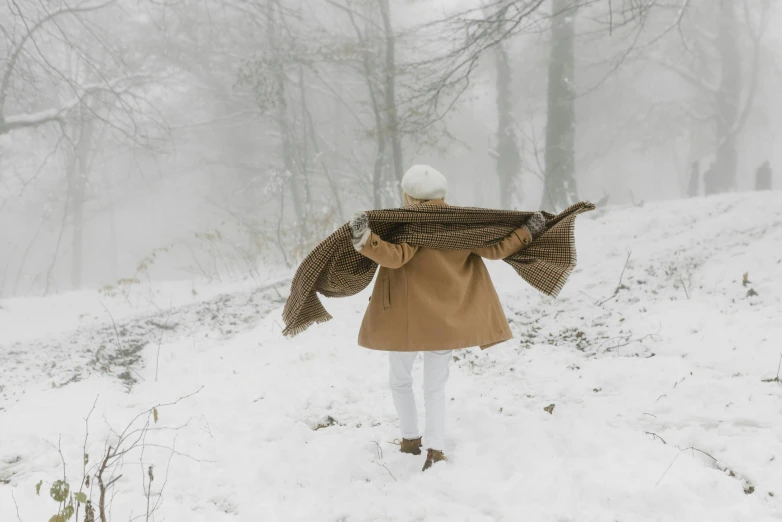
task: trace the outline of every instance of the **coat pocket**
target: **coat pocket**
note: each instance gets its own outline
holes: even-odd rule
[[[391,307],[390,291],[390,280],[388,277],[384,277],[382,283],[383,309],[387,309]]]

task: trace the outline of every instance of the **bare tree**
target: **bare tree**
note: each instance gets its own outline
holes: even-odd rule
[[[124,8],[115,0],[86,0],[72,4],[64,0],[30,3],[10,2],[0,9],[0,51],[5,50],[6,58],[0,62],[0,135],[27,132],[28,155],[37,156],[39,146],[51,148],[40,165],[30,176],[20,175],[11,196],[20,197],[46,173],[50,173],[60,158],[64,164],[59,176],[66,184],[65,197],[58,202],[64,209],[58,239],[48,274],[52,274],[65,230],[72,226],[71,254],[71,283],[73,288],[80,288],[83,255],[85,207],[89,185],[89,166],[98,147],[106,148],[108,141],[126,149],[150,149],[165,133],[165,120],[147,98],[150,85],[158,80],[142,59],[126,46],[124,41],[105,27],[105,18],[118,15]],[[22,270],[36,233],[19,265],[19,275]],[[45,283],[47,292],[51,282],[48,277]]]
[[[576,138],[575,103],[576,97],[574,44],[575,40],[575,20],[578,4],[576,0],[554,0],[551,27],[550,55],[548,69],[547,115],[545,155],[545,187],[543,201],[543,207],[550,201],[554,210],[563,209],[577,200],[577,189],[575,175],[575,150]]]
[[[496,136],[496,150],[495,154],[497,174],[499,182],[500,206],[506,209],[511,208],[518,180],[521,173],[521,159],[513,114],[513,106],[514,108],[511,70],[505,42],[500,42],[495,46],[496,82],[497,93],[496,102],[498,124]]]
[[[371,16],[359,15],[353,6],[344,6],[336,2],[331,2],[334,6],[343,11],[347,15],[355,35],[357,45],[360,51],[360,67],[359,72],[366,86],[372,112],[374,126],[373,133],[376,144],[376,148],[372,174],[372,192],[374,208],[383,208],[384,179],[385,165],[387,161],[386,153],[388,140],[387,135],[386,114],[381,105],[381,99],[386,99],[383,89],[384,82],[379,76],[376,60],[377,51],[368,35],[378,26]]]
[[[64,3],[60,7],[50,10],[43,6],[40,13],[33,9],[23,9],[17,2],[8,2],[7,7],[8,13],[0,24],[0,32],[5,38],[6,57],[3,67],[0,71],[0,135],[21,129],[38,127],[50,123],[62,121],[63,117],[80,102],[81,97],[98,86],[83,85],[69,82],[72,96],[64,100],[53,100],[50,92],[36,81],[35,72],[40,71],[45,73],[50,81],[64,79],[69,80],[58,66],[48,61],[37,41],[49,25],[57,25],[60,20],[70,17],[79,17],[85,14],[103,9],[114,3],[115,0],[105,2],[84,4],[74,7]],[[28,88],[21,92],[24,86],[31,87],[40,94],[39,99],[31,103],[23,99],[23,95],[32,91]],[[11,108],[11,101],[15,101],[18,105],[39,106],[37,110],[27,111]],[[70,39],[65,43],[74,44]],[[22,31],[13,30],[21,27]]]
[[[495,0],[486,2],[479,8],[467,9],[420,27],[421,32],[446,32],[453,44],[447,51],[437,56],[420,60],[414,64],[429,81],[424,83],[404,101],[418,117],[415,123],[421,128],[437,125],[453,109],[470,84],[485,53],[497,47],[518,35],[535,35],[550,34],[549,48],[543,207],[564,207],[574,201],[578,196],[575,159],[576,141],[576,104],[578,99],[598,89],[624,65],[633,59],[647,54],[667,36],[678,35],[692,0],[676,0],[667,3],[661,0],[613,2],[609,0]],[[601,77],[594,83],[576,84],[576,41],[586,45],[596,42],[608,43],[601,63],[590,64],[603,70]],[[661,27],[651,22],[664,17],[673,12],[673,20]],[[580,31],[576,24],[577,15],[587,23]]]
[[[705,135],[711,137],[714,164],[704,179],[708,193],[719,193],[735,189],[738,160],[737,141],[753,109],[758,80],[762,42],[768,23],[768,16],[771,5],[770,0],[763,0],[753,9],[748,0],[738,2],[720,1],[716,7],[710,2],[705,3],[692,0],[681,4],[685,10],[681,21],[680,36],[670,50],[671,59],[659,53],[652,54],[653,61],[691,86],[692,97],[683,108],[693,127],[692,140],[696,143],[704,141],[697,136]],[[696,153],[690,153],[690,160],[698,159]]]
[[[388,0],[378,0],[383,24],[385,44],[384,82],[386,122],[391,143],[394,172],[397,182],[401,182],[404,169],[399,119],[397,107],[396,86],[396,70],[397,66],[395,55],[396,41],[391,19],[391,13]]]

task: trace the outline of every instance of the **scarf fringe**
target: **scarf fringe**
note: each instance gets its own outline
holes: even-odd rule
[[[324,313],[303,323],[298,325],[290,325],[285,328],[282,333],[284,337],[292,338],[302,333],[314,324],[319,324],[327,322],[334,318],[327,312]]]

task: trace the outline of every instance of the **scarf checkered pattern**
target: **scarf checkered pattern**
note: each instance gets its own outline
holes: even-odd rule
[[[430,248],[469,250],[496,244],[529,219],[531,212],[510,211],[423,204],[414,207],[368,211],[370,229],[383,239],[393,243],[407,243]],[[284,336],[295,336],[313,324],[329,321],[332,317],[323,306],[317,294],[329,297],[344,297],[353,295],[368,287],[374,276],[378,264],[358,253],[352,246],[350,229],[346,223],[315,248],[301,263],[292,281],[290,295],[283,310]],[[546,230],[527,247],[504,260],[530,285],[547,295],[557,296],[576,265],[574,224],[577,214],[595,209],[592,203],[580,202],[556,215],[545,212]]]

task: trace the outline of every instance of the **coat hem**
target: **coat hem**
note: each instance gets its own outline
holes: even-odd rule
[[[461,343],[455,346],[451,344],[445,345],[434,345],[428,344],[420,346],[411,346],[401,347],[397,346],[391,347],[369,346],[360,340],[357,342],[360,347],[377,351],[400,352],[416,352],[433,351],[452,350],[465,349],[475,347],[479,347],[485,349],[513,339],[512,334],[510,336],[486,342],[483,344],[465,344]]]

